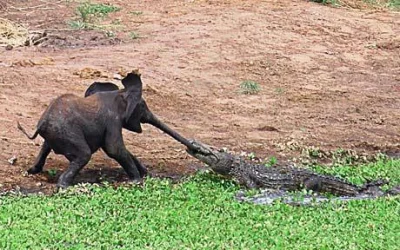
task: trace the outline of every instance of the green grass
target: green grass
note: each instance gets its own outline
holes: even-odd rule
[[[261,89],[259,84],[257,82],[249,80],[245,80],[247,81],[244,81],[239,85],[241,93],[246,94],[255,94],[259,93]]]
[[[50,177],[55,177],[57,174],[57,170],[55,169],[51,169],[47,170],[47,171]]]
[[[385,7],[395,11],[399,11],[400,9],[400,0],[388,0],[384,1],[372,0],[363,0],[363,2],[371,6]],[[341,0],[310,0],[313,2],[320,3],[326,5],[332,5],[330,6],[338,7],[342,5]],[[353,1],[356,2],[358,1]]]
[[[121,8],[108,4],[103,4],[88,2],[84,2],[79,4],[80,5],[76,8],[77,18],[78,19],[74,20],[68,21],[69,26],[74,29],[94,29],[102,26],[96,24],[101,19],[107,17],[109,13],[116,12],[121,10]]]
[[[400,0],[389,0],[387,4],[388,7],[395,10],[400,11]]]
[[[133,40],[140,38],[140,35],[136,32],[132,31],[129,33],[129,37]]]
[[[277,165],[277,158],[273,156],[271,157],[270,157],[266,163],[263,164],[266,166],[266,167],[275,165],[276,163]]]
[[[355,184],[362,184],[368,181],[379,179],[384,180],[390,181],[390,186],[396,185],[400,185],[400,161],[398,160],[382,159],[374,163],[364,164],[356,166],[347,166],[349,165],[341,166],[337,165],[332,167],[315,166],[311,168],[315,171],[324,174],[330,174],[339,177],[343,178]]]
[[[384,1],[374,0],[364,0],[364,2],[368,4],[373,6],[377,6],[386,7],[393,10],[400,10],[400,0],[388,0]]]
[[[80,4],[77,8],[77,12],[79,16],[83,22],[91,22],[94,18],[105,17],[110,13],[115,12],[120,10],[120,8],[112,5],[106,4],[100,4],[88,2],[85,2]]]
[[[203,172],[179,184],[173,184],[166,180],[148,179],[142,187],[136,186],[120,187],[116,189],[111,187],[83,186],[52,196],[10,196],[0,197],[0,249],[395,249],[399,248],[398,234],[400,230],[400,197],[382,198],[375,200],[362,200],[345,203],[327,203],[320,206],[302,207],[289,206],[278,202],[272,206],[264,206],[235,202],[234,197],[238,187],[230,182]],[[388,161],[364,166],[372,170],[352,171],[348,167],[329,169],[333,173],[351,177],[360,176],[364,179],[372,175],[389,177],[392,181],[399,182],[400,161]]]

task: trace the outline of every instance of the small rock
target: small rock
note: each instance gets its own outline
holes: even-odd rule
[[[37,188],[38,187],[42,186],[42,184],[43,183],[39,182],[37,183],[36,184]]]
[[[13,46],[12,45],[8,45],[4,48],[7,50],[12,50],[13,48]]]
[[[14,165],[17,160],[17,157],[16,156],[12,156],[9,160],[8,158],[8,162],[12,165]]]

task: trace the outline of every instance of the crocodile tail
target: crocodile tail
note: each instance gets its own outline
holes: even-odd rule
[[[389,182],[385,180],[376,180],[374,181],[370,181],[363,185],[361,188],[362,193],[365,193],[379,196],[383,194],[380,188],[384,185],[388,184]]]
[[[389,181],[380,179],[378,180],[372,181],[368,181],[367,183],[362,186],[366,188],[373,187],[380,187],[384,185],[389,184]]]
[[[387,194],[392,195],[400,195],[400,185],[399,185],[397,186],[396,186],[387,191]]]

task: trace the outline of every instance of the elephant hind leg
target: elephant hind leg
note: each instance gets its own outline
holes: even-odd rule
[[[86,143],[83,142],[67,146],[67,151],[63,155],[68,159],[70,163],[67,169],[60,177],[56,187],[65,188],[71,185],[75,177],[84,166],[88,163],[91,158],[91,151],[89,147]]]
[[[51,151],[51,149],[49,145],[45,140],[38,155],[33,165],[27,172],[30,174],[36,174],[42,172],[43,168],[44,165],[47,157]]]

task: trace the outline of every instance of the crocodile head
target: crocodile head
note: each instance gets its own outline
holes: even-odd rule
[[[186,151],[192,156],[211,167],[215,172],[225,175],[229,173],[232,167],[232,164],[235,158],[230,154],[221,150],[219,150],[208,145],[203,144],[192,140],[191,142],[197,150],[187,149]]]

